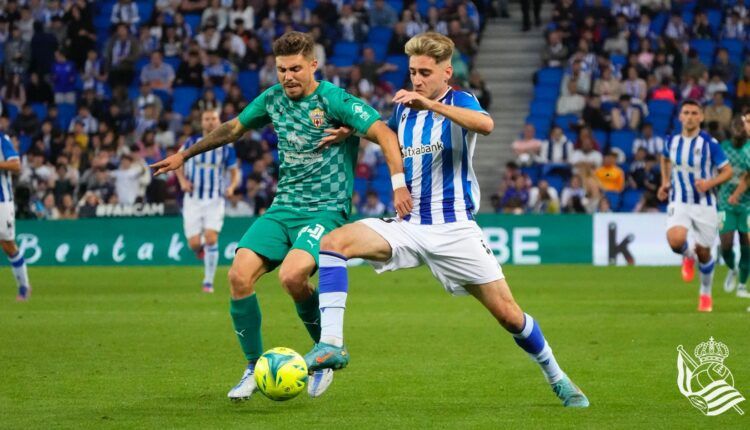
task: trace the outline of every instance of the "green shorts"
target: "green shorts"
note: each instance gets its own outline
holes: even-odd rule
[[[323,211],[315,211],[307,212],[286,207],[271,207],[268,211],[254,222],[239,241],[238,248],[248,248],[263,258],[269,271],[273,270],[279,266],[291,249],[299,249],[307,252],[314,257],[317,265],[321,238],[326,234],[347,222],[348,218],[343,212]]]
[[[742,233],[746,233],[750,230],[748,227],[748,217],[750,217],[750,211],[739,206],[730,206],[727,208],[723,208],[718,212],[720,225],[719,228],[721,234],[737,231]]]

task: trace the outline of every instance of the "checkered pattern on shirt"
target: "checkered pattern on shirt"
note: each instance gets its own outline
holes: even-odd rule
[[[271,88],[265,99],[266,111],[272,122],[279,140],[280,179],[273,204],[283,206],[314,211],[342,211],[349,214],[353,182],[353,173],[357,155],[358,138],[352,137],[323,151],[316,150],[317,145],[326,134],[323,130],[340,126],[341,122],[334,119],[331,114],[331,104],[340,102],[341,98],[335,91],[344,91],[330,84],[321,82],[322,87],[309,97],[301,101],[294,101],[286,97],[282,86],[278,85]],[[321,109],[325,114],[320,125],[316,126],[310,116],[315,109]]]
[[[741,197],[737,206],[732,206],[728,204],[728,199],[734,191],[739,183],[741,175],[750,170],[750,141],[747,141],[742,147],[738,149],[734,147],[731,141],[727,140],[721,144],[723,150],[733,170],[732,178],[728,181],[720,186],[719,195],[719,209],[738,208],[746,210],[750,210],[750,191],[746,191]]]

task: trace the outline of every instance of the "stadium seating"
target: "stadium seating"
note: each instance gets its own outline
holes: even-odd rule
[[[620,150],[624,153],[628,160],[632,159],[632,150],[633,142],[636,138],[636,134],[632,131],[626,130],[618,130],[612,132],[609,137],[610,148],[615,149],[615,148]]]
[[[190,87],[184,86],[186,87],[175,87],[173,91],[174,102],[172,107],[174,111],[184,116],[189,115],[192,106],[199,98],[201,93],[199,88]]]
[[[259,73],[254,70],[244,70],[239,72],[237,81],[242,91],[244,99],[251,100],[259,94]]]

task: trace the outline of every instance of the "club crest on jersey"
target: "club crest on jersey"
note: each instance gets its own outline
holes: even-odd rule
[[[325,119],[325,111],[319,108],[317,108],[310,111],[309,116],[311,120],[311,121],[316,128],[320,128],[323,124]]]

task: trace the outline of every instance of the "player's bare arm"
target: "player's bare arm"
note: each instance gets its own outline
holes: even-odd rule
[[[743,172],[739,179],[739,183],[728,199],[728,203],[732,205],[738,204],[740,198],[748,188],[747,179],[748,181],[748,172]]]
[[[17,174],[21,172],[21,167],[20,160],[16,158],[11,160],[5,161],[0,162],[0,170],[5,170]]]
[[[732,175],[732,167],[727,163],[722,167],[718,169],[719,174],[712,178],[708,179],[697,179],[695,182],[695,186],[698,191],[702,193],[706,192],[711,189],[731,179]]]
[[[234,167],[234,168],[229,169],[230,177],[230,183],[226,188],[225,195],[228,197],[233,196],[234,192],[238,186],[240,181],[240,174],[238,168]]]
[[[180,188],[184,192],[189,193],[193,191],[193,186],[192,182],[188,180],[184,173],[184,166],[183,166],[175,170],[176,177],[177,177]]]
[[[662,201],[667,200],[670,187],[671,167],[671,161],[666,157],[662,156],[660,157],[661,175],[661,185],[658,190],[657,194],[657,198]]]
[[[480,112],[465,108],[445,104],[435,100],[431,100],[414,91],[400,90],[396,94],[393,100],[396,103],[401,103],[413,109],[422,110],[429,110],[444,116],[453,122],[470,131],[479,133],[483,135],[489,135],[494,128],[494,122],[490,116]]]
[[[381,146],[385,159],[390,171],[394,190],[394,206],[399,217],[403,218],[411,212],[413,206],[411,195],[406,186],[404,175],[402,154],[398,142],[398,136],[382,121],[378,120],[370,126],[365,137],[370,140],[377,143]]]
[[[247,130],[241,123],[237,117],[222,124],[206,136],[190,147],[150,166],[157,171],[153,175],[157,175],[175,170],[182,166],[185,161],[197,155],[238,140]]]

